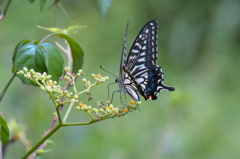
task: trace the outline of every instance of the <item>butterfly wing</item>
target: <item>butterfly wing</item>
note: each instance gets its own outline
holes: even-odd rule
[[[141,100],[140,99],[140,98],[137,91],[137,87],[132,80],[128,73],[124,71],[124,68],[126,68],[126,52],[127,54],[126,46],[126,42],[128,29],[129,21],[127,23],[124,39],[124,42],[122,52],[121,62],[120,65],[120,71],[119,78],[115,81],[119,83],[119,85],[120,89],[124,91],[124,92],[129,94],[131,97],[137,101]]]
[[[137,89],[140,94],[146,99],[144,100],[151,99],[156,100],[158,93],[163,89],[167,89],[165,90],[171,91],[176,90],[172,87],[170,87],[163,84],[164,78],[163,80],[163,75],[162,68],[157,65],[158,48],[157,44],[158,34],[158,26],[157,21],[153,20],[149,22],[142,28],[142,29],[135,40],[132,46],[128,57],[126,61],[126,64],[128,69],[136,82],[140,85]]]
[[[176,90],[172,87],[170,87],[163,84],[164,78],[163,80],[163,75],[162,68],[156,64],[157,60],[158,46],[157,48],[158,26],[157,21],[153,20],[145,25],[140,32],[134,42],[131,48],[127,59],[125,59],[126,55],[126,32],[125,35],[124,44],[122,56],[122,60],[120,68],[120,87],[126,92],[133,98],[138,101],[140,100],[138,93],[139,92],[146,100],[151,99],[156,100],[158,93],[163,89],[167,89],[165,90],[171,91]]]

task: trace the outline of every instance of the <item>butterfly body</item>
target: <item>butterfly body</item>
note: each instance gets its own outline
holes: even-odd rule
[[[126,30],[122,55],[120,67],[120,73],[119,77],[116,81],[119,85],[120,89],[131,96],[134,100],[139,101],[140,99],[139,94],[143,96],[145,100],[151,99],[156,100],[159,92],[164,89],[171,91],[176,90],[172,87],[167,86],[163,84],[164,78],[163,80],[163,75],[162,68],[156,64],[157,60],[157,55],[158,51],[157,44],[157,36],[158,26],[156,21],[152,20],[145,25],[140,32],[134,42],[126,60],[126,40],[127,28]]]

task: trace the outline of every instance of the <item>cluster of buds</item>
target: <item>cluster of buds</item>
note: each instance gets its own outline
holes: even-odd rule
[[[110,80],[109,79],[108,77],[102,77],[100,73],[96,74],[98,75],[92,74],[92,76],[95,80],[97,83],[98,84],[105,82],[106,80]]]
[[[25,66],[22,71],[21,69],[17,74],[23,74],[24,76],[25,77],[36,83],[36,84],[40,86],[40,89],[47,93],[54,94],[54,93],[63,94],[63,92],[60,85],[57,84],[57,81],[55,81],[51,80],[52,75],[46,75],[48,74],[44,72],[44,73],[35,72],[33,69],[28,70]]]
[[[81,102],[76,106],[76,110],[80,110],[85,111],[89,113],[93,113],[92,112],[96,114],[96,120],[104,120],[104,119],[117,117],[126,116],[128,113],[133,111],[139,109],[139,105],[142,103],[140,101],[135,103],[135,101],[130,101],[129,104],[127,103],[122,106],[115,107],[108,101],[104,102],[102,101],[98,101],[97,104],[97,108],[93,108],[92,106],[86,106],[88,105],[84,104]]]
[[[101,113],[102,114],[98,113],[97,115],[101,118],[109,118],[125,116],[129,113],[127,112],[131,112],[135,110],[139,109],[139,107],[141,104],[140,100],[139,102],[131,101],[128,103],[123,104],[122,106],[118,106],[117,108],[112,105],[109,101],[104,102],[102,101],[98,101],[97,104],[98,108],[99,106],[99,110]]]
[[[96,108],[91,106],[89,106],[81,102],[79,102],[79,95],[84,94],[90,95],[89,96],[89,100],[94,98],[91,95],[90,91],[91,87],[92,87],[99,84],[104,82],[110,78],[106,77],[103,77],[99,74],[92,74],[93,79],[94,77],[95,82],[92,82],[83,77],[81,81],[83,82],[85,90],[78,92],[75,86],[75,82],[79,77],[84,76],[83,70],[79,70],[78,73],[74,74],[69,72],[68,68],[65,68],[64,71],[63,75],[60,79],[66,81],[68,86],[72,86],[73,88],[73,92],[69,92],[68,90],[63,90],[60,85],[58,85],[57,81],[55,81],[51,80],[51,75],[47,75],[46,73],[42,73],[35,72],[32,68],[29,72],[27,68],[23,68],[23,70],[19,71],[18,74],[22,74],[27,78],[28,78],[40,86],[40,89],[49,94],[53,100],[54,100],[57,105],[55,106],[63,105],[69,103],[77,103],[79,104],[75,107],[77,111],[78,110],[84,111],[88,113],[92,116],[95,116],[95,120],[105,120],[103,119],[118,117],[125,116],[130,112],[139,109],[140,101],[139,102],[131,101],[128,103],[123,104],[122,106],[114,107],[111,102],[107,101],[106,102],[100,101],[97,102],[97,106]],[[60,97],[65,97],[64,101],[60,102]],[[94,113],[95,115],[91,114]]]
[[[99,74],[96,75],[98,76],[91,76],[96,80],[93,83],[85,78],[81,79],[84,84],[85,90],[78,92],[75,86],[75,83],[78,78],[85,75],[81,69],[76,74],[72,73],[70,73],[67,67],[66,67],[63,72],[63,76],[59,79],[66,81],[68,86],[72,86],[74,91],[75,92],[71,92],[63,88],[55,81],[51,80],[51,75],[47,75],[45,72],[43,73],[36,72],[32,69],[28,70],[25,66],[22,71],[21,69],[17,74],[21,74],[35,83],[40,87],[40,89],[47,93],[60,105],[62,105],[68,103],[78,103],[78,99],[79,95],[84,94],[90,95],[89,96],[89,100],[93,98],[90,92],[90,88],[100,83],[102,83],[109,79],[108,77],[103,77]],[[60,98],[63,98],[61,97],[66,97],[65,101],[60,102]]]
[[[79,72],[77,74],[73,73],[70,73],[68,67],[66,67],[63,71],[63,75],[60,79],[60,80],[64,80],[66,81],[68,86],[73,86],[75,82],[80,76],[84,76],[85,74],[81,69],[77,71]]]

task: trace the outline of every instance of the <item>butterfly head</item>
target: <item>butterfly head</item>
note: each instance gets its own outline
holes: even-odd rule
[[[116,83],[119,83],[120,81],[119,77],[118,79],[117,77],[115,80]]]

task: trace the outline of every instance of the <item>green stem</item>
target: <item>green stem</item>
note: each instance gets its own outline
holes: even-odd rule
[[[88,125],[98,122],[97,120],[91,120],[90,122],[76,123],[66,123],[61,126],[75,126]]]
[[[23,159],[25,159],[36,150],[37,150],[38,147],[42,144],[51,136],[59,129],[64,125],[61,124],[59,124],[53,129],[45,136],[33,147],[31,147],[33,148],[29,150],[22,158]]]
[[[69,115],[73,105],[75,104],[71,102],[70,106],[69,106],[65,115],[62,121],[64,122],[62,123],[65,123],[68,117],[68,115]]]
[[[59,123],[62,124],[62,121],[60,112],[59,107],[62,105],[60,105],[55,101],[53,96],[50,94],[50,98],[51,98],[56,108],[56,110],[58,118]]]
[[[41,45],[39,44],[43,43],[43,41],[44,41],[48,38],[57,34],[58,33],[52,33],[48,35],[41,40],[38,44]]]
[[[96,82],[92,84],[87,87],[88,88],[82,91],[77,93],[78,95],[88,92],[91,88],[92,87],[96,85],[98,83]]]
[[[16,75],[16,71],[12,76],[10,80],[9,81],[0,95],[0,101],[1,101],[8,88],[15,77]]]
[[[78,94],[75,83],[75,79],[74,77],[72,81],[73,83],[73,89],[75,94]]]
[[[61,116],[61,114],[59,108],[56,109],[56,110],[58,118],[59,123],[62,124],[63,122]]]
[[[94,116],[90,113],[92,112],[86,111],[92,119],[93,120],[95,120]]]
[[[56,108],[58,107],[58,104],[52,95],[53,94],[49,94],[51,99],[53,102]]]

